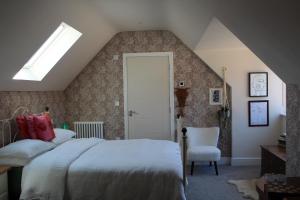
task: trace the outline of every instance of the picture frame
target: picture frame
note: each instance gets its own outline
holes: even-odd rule
[[[250,72],[249,75],[249,97],[268,97],[268,72]]]
[[[222,105],[223,103],[223,89],[221,88],[210,88],[209,91],[209,104],[212,105]]]
[[[258,100],[254,101],[248,101],[248,107],[249,123],[249,127],[256,127],[265,126],[269,126],[269,101],[267,100]]]

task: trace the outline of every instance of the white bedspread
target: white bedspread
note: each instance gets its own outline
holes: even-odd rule
[[[77,139],[61,145],[54,150],[44,154],[35,159],[24,168],[22,180],[22,192],[21,199],[43,199],[60,200],[64,199],[77,200],[94,200],[98,199],[105,200],[185,200],[182,182],[182,166],[179,145],[176,143],[168,141],[148,140],[147,139],[139,140],[106,141],[94,139]]]
[[[104,140],[94,139],[71,140],[57,147],[53,150],[46,153],[34,159],[28,164],[23,168],[22,179],[22,183],[21,185],[22,191],[20,199],[36,199],[45,200],[49,199],[56,200],[63,199],[65,187],[65,182],[66,174],[68,170],[70,164],[75,160],[84,152],[101,141]]]

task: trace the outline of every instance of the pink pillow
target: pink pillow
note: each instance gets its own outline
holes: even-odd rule
[[[19,116],[17,116],[16,119],[17,124],[19,129],[20,135],[25,139],[29,139],[30,137],[28,130],[27,121],[25,116],[21,115]]]
[[[48,115],[41,115],[39,116],[34,116],[33,120],[34,122],[34,127],[37,138],[44,141],[50,141],[55,138],[55,135],[52,124],[51,119]]]
[[[36,116],[32,115],[27,115],[25,118],[27,123],[28,133],[30,139],[38,139],[35,128],[34,123],[34,117]]]

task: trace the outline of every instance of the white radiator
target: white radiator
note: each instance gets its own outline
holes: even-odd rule
[[[102,138],[104,137],[103,132],[103,122],[99,121],[97,122],[74,122],[74,129],[76,133],[76,138],[92,138],[90,137]]]

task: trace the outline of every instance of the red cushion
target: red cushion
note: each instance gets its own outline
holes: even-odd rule
[[[50,141],[55,138],[55,135],[52,124],[51,119],[48,115],[41,115],[39,116],[34,116],[34,119],[33,117],[35,131],[37,138],[44,141]]]
[[[30,139],[38,139],[37,134],[35,128],[34,121],[34,117],[36,116],[32,115],[28,115],[25,117],[26,119],[28,130],[28,132]]]
[[[29,134],[28,129],[26,118],[25,116],[21,115],[19,116],[18,117],[17,115],[16,120],[19,130],[20,134],[24,139],[28,139],[31,138]]]

